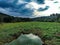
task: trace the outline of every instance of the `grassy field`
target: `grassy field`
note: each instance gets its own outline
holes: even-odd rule
[[[33,32],[34,34],[34,32],[39,33],[36,31],[40,30],[38,31],[42,32],[38,34],[42,37],[41,38],[45,40],[44,42],[48,45],[60,45],[60,23],[52,22],[18,22],[20,23],[16,22],[18,23],[6,23],[0,24],[0,45],[2,45],[7,42],[9,42],[15,39],[13,36],[16,36],[20,34],[18,33],[21,33],[23,31],[27,32],[28,31]],[[30,31],[30,30],[31,30],[32,31]]]

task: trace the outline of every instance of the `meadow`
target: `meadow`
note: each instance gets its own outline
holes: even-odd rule
[[[6,43],[10,42],[15,39],[19,37],[18,36],[22,33],[33,33],[41,37],[41,38],[44,42],[45,44],[50,45],[60,45],[60,23],[54,22],[18,22],[14,23],[4,23],[0,24],[0,45],[2,45]]]

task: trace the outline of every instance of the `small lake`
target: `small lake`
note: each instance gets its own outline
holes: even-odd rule
[[[13,41],[8,44],[5,45],[42,45],[43,42],[42,41],[40,38],[40,37],[37,36],[31,33],[32,34],[21,34],[17,39]]]

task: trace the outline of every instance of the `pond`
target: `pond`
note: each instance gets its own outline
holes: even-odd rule
[[[4,45],[42,45],[43,43],[40,37],[37,36],[31,33],[32,34],[22,34],[15,40],[7,44]]]

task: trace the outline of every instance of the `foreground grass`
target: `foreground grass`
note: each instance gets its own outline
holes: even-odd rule
[[[0,24],[0,45],[3,45],[3,43],[9,42],[13,40],[14,38],[13,39],[11,35],[16,34],[19,32],[23,31],[34,30],[38,30],[36,31],[40,30],[42,33],[42,37],[46,38],[45,41],[46,39],[45,43],[47,43],[49,45],[60,45],[60,23],[52,22],[22,22],[18,23],[19,22],[15,23],[6,23]],[[47,40],[48,38],[52,38],[52,40]],[[40,34],[41,36],[41,33]]]

